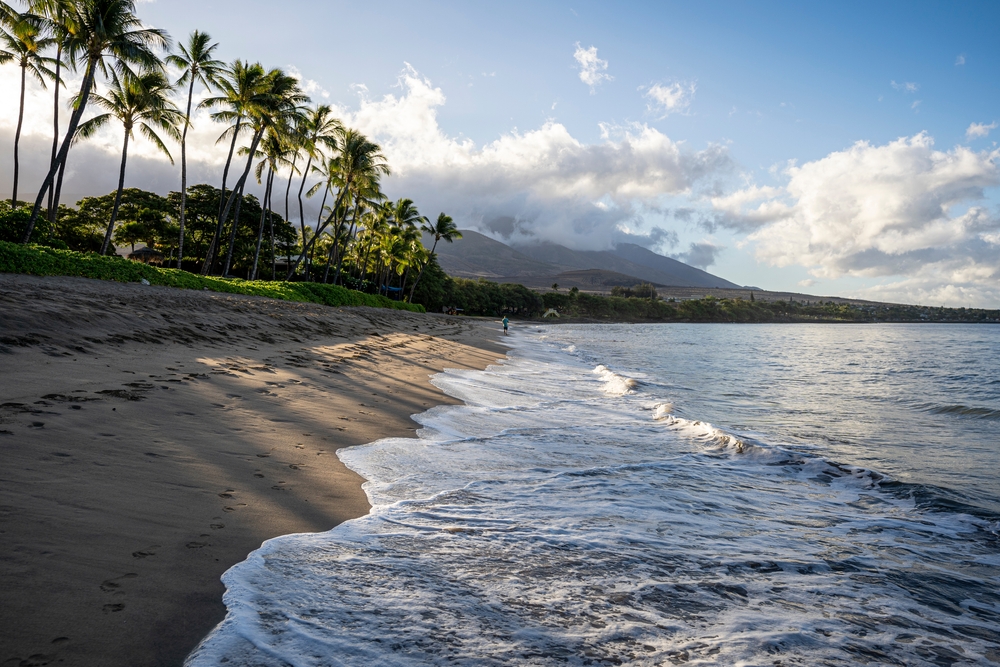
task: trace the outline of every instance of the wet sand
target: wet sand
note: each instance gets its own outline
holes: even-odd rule
[[[266,539],[288,533],[325,530],[369,511],[360,478],[340,464],[336,449],[414,432],[411,416],[436,404],[454,402],[428,383],[429,376],[445,368],[483,368],[504,354],[497,325],[468,319],[365,308],[335,308],[205,292],[69,278],[45,278],[0,274],[0,651],[0,665],[178,665],[225,613],[220,575]]]

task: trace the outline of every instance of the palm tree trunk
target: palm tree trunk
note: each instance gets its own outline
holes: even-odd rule
[[[186,211],[186,186],[187,180],[186,157],[186,138],[189,127],[195,77],[192,74],[189,89],[189,94],[186,111],[184,127],[181,140],[181,198],[179,222],[180,227],[177,266],[178,270],[182,268],[182,263],[185,231]]]
[[[272,174],[272,187],[268,197],[268,215],[270,235],[271,270],[271,279],[272,281],[276,280],[276,253],[274,231],[272,202],[273,190],[273,181],[274,177]]]
[[[224,169],[221,194],[220,195],[220,211],[215,232],[207,250],[205,261],[202,267],[201,275],[206,275],[210,272],[214,259],[217,247],[222,234],[225,220],[223,216],[223,210],[226,200],[226,183],[239,132],[241,127],[241,119],[237,119],[234,129],[233,137]]]
[[[252,167],[257,148],[264,132],[263,128],[255,132],[250,146],[244,171],[236,184],[225,205],[221,219],[223,221],[227,220],[237,195],[241,193]],[[237,220],[234,224],[234,230],[237,223]],[[206,259],[206,265],[210,262]]]
[[[430,253],[426,262],[423,264],[415,282],[411,290],[409,300],[412,304],[416,288],[421,278],[426,267],[434,256],[437,243],[439,239],[436,235],[435,240]]]
[[[89,58],[79,98],[79,105],[72,115],[68,129],[57,156],[56,164],[52,165],[38,192],[24,240],[24,244],[29,242],[40,213],[41,206],[49,188],[51,188],[57,171],[57,167],[65,164],[66,159],[72,140],[75,136],[80,121],[85,111],[94,80],[96,61]]]
[[[236,235],[240,220],[240,215],[243,198],[244,184],[246,182],[242,181],[238,186],[238,196],[228,243],[228,248],[224,268],[221,276],[228,279],[234,250]]]
[[[113,207],[111,217],[100,252],[101,256],[105,254],[110,243],[112,236],[120,205],[124,186],[124,181],[126,170],[127,152],[129,140],[130,128],[126,126],[125,133],[120,170],[119,182]]]
[[[402,277],[400,289],[400,300],[404,300],[405,294],[405,288],[410,268],[411,267],[407,266]]]
[[[19,174],[19,141],[22,129],[24,108],[26,76],[26,66],[22,66],[19,113],[14,142],[14,161],[13,184],[12,205],[13,209],[17,207],[17,194]]]
[[[293,265],[291,262],[291,258],[289,255],[289,263],[290,265],[286,280],[290,280],[299,263],[303,261],[318,237],[327,227],[337,214],[343,202],[343,197],[347,190],[346,183],[345,188],[341,190],[329,217],[316,231],[313,237],[309,241],[307,245],[303,238],[303,248],[301,253]],[[338,228],[342,225],[343,219],[338,224]]]
[[[59,120],[59,93],[61,74],[62,40],[60,39],[57,45],[55,72],[54,98],[53,115],[53,138],[50,163],[50,170],[55,163],[58,150]],[[55,223],[57,216],[57,207],[54,190],[50,188],[48,194],[48,218],[50,223]],[[61,10],[57,15],[57,21],[61,23],[62,17]]]
[[[320,208],[320,212],[317,218],[317,229],[321,228],[321,223],[323,212],[325,208],[325,204],[328,198],[329,192],[330,190],[329,185],[324,189],[324,193]],[[326,276],[329,272],[329,263],[324,273],[324,278],[323,282],[326,283]],[[334,238],[334,248],[336,245],[338,239]]]
[[[262,203],[258,234],[252,269],[248,279],[255,280],[257,273],[259,257],[262,244],[267,202],[270,196],[271,180],[272,170],[269,168],[268,174],[266,179],[265,194]]]
[[[290,172],[286,188],[285,199],[285,207],[284,211],[285,217],[285,222],[289,222],[289,202],[290,190],[295,169],[295,165],[297,161],[298,154],[297,152],[293,155],[293,159],[290,166]]]
[[[52,207],[55,212],[53,216],[57,215],[60,200],[61,196],[61,192],[66,165],[67,160],[63,160],[63,162],[59,165],[58,172],[56,179],[56,184],[54,190],[54,194]]]
[[[344,240],[344,252],[339,252],[337,269],[334,280],[334,284],[339,284],[343,259],[346,252],[347,243],[351,236],[356,225],[360,201],[360,193],[355,198],[355,205],[352,213],[351,230],[348,235]],[[338,229],[336,238],[339,238],[340,234]]]
[[[313,157],[310,153],[306,164],[297,197],[299,206],[300,218],[300,226],[302,238],[305,239],[304,207],[302,197],[304,189]],[[308,280],[309,268],[309,262],[307,262],[305,272],[307,281]]]

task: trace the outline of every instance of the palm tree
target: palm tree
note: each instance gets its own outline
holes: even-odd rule
[[[110,219],[100,253],[105,254],[113,233],[124,187],[129,142],[136,128],[173,162],[173,158],[157,132],[163,132],[172,139],[180,140],[180,133],[176,128],[183,120],[183,116],[168,96],[174,90],[162,70],[153,70],[140,75],[112,73],[108,94],[104,96],[92,92],[91,98],[95,105],[107,111],[79,125],[78,136],[84,138],[91,136],[114,119],[122,123],[124,130],[124,139],[118,187]]]
[[[112,59],[112,66],[121,73],[127,72],[132,65],[145,69],[153,69],[161,64],[153,49],[169,47],[169,38],[164,30],[145,27],[135,14],[135,0],[76,0],[66,5],[67,21],[74,26],[74,31],[66,36],[64,50],[73,65],[82,60],[84,64],[84,77],[65,137],[55,159],[39,190],[24,241],[30,241],[44,199],[60,166],[64,165],[71,144],[75,138],[91,94],[98,70],[108,72],[108,59]]]
[[[224,63],[213,58],[213,53],[219,44],[210,44],[211,38],[208,34],[196,30],[190,36],[187,45],[178,45],[179,53],[167,55],[166,63],[182,69],[182,73],[174,85],[179,88],[184,85],[188,84],[188,96],[181,142],[181,196],[179,222],[179,238],[177,268],[181,269],[182,263],[185,231],[187,176],[186,151],[186,138],[189,129],[194,86],[199,81],[205,88],[211,90],[225,67]]]
[[[27,73],[31,75],[45,88],[45,77],[54,79],[57,75],[47,66],[55,61],[51,58],[42,56],[41,52],[55,44],[55,39],[43,35],[44,24],[40,18],[30,14],[24,13],[9,16],[7,22],[10,27],[0,31],[0,61],[15,61],[21,70],[20,95],[18,120],[15,133],[12,206],[16,207],[18,203],[19,159],[19,143],[23,122]]]
[[[227,220],[234,201],[237,197],[242,198],[243,187],[251,170],[258,146],[265,132],[272,128],[278,129],[287,126],[290,119],[298,115],[301,107],[308,99],[299,87],[297,80],[278,69],[273,69],[266,76],[267,84],[248,110],[248,120],[253,131],[246,164],[241,176],[229,197],[221,217],[223,221]],[[234,220],[231,230],[225,267],[222,274],[226,277],[231,262],[236,232],[239,221],[238,215]]]
[[[435,257],[436,245],[442,239],[450,243],[457,239],[462,239],[462,234],[458,230],[451,217],[442,212],[438,216],[436,223],[433,226],[429,224],[425,224],[421,226],[421,230],[426,233],[434,236],[434,242],[427,259],[423,264],[410,293],[409,300],[412,303],[416,288],[431,258]]]
[[[306,153],[307,162],[302,174],[302,179],[298,193],[298,199],[300,218],[300,227],[304,240],[305,236],[304,206],[302,197],[313,160],[322,157],[324,147],[330,150],[336,150],[336,135],[344,129],[340,121],[332,117],[332,108],[327,105],[320,105],[315,109],[308,111],[299,125],[300,147]],[[306,274],[308,279],[309,263],[306,262]]]
[[[56,42],[54,89],[53,96],[53,132],[50,162],[50,169],[56,162],[59,144],[59,116],[60,108],[59,95],[62,85],[63,49],[68,36],[75,32],[75,27],[68,19],[69,14],[67,8],[75,0],[29,0],[29,11],[45,18],[48,28]],[[59,200],[65,167],[65,162],[59,168],[54,188],[48,189],[48,218],[51,224],[56,221]]]
[[[261,149],[257,155],[263,158],[254,170],[256,180],[260,184],[266,168],[265,192],[261,208],[261,215],[253,263],[248,279],[255,280],[257,276],[258,264],[262,243],[265,214],[271,222],[270,244],[273,270],[274,264],[274,250],[273,217],[271,203],[275,173],[279,170],[281,165],[289,163],[288,156],[291,152],[281,128],[273,126],[261,142]]]
[[[230,123],[229,127],[220,135],[215,143],[219,143],[232,136],[223,175],[219,206],[219,217],[214,235],[210,243],[206,260],[202,268],[202,275],[206,275],[211,268],[213,256],[223,230],[222,212],[226,201],[226,183],[239,136],[246,130],[245,121],[250,107],[265,85],[266,72],[259,63],[249,64],[237,59],[215,82],[222,95],[206,99],[202,102],[202,106],[209,107],[223,106],[223,110],[212,114],[212,120]]]
[[[379,145],[372,142],[359,132],[346,128],[338,132],[335,156],[328,167],[327,171],[331,180],[338,188],[338,195],[331,209],[331,214],[317,230],[316,234],[308,244],[304,242],[301,254],[289,267],[286,279],[290,279],[298,265],[311,250],[311,246],[328,225],[334,223],[334,239],[339,239],[349,210],[344,205],[359,187],[377,183],[381,176],[390,174],[389,167]]]

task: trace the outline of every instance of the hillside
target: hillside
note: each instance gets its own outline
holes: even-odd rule
[[[506,245],[472,230],[462,230],[463,238],[450,243],[442,241],[437,244],[436,252],[440,266],[449,275],[467,278],[477,278],[481,277],[502,282],[512,282],[501,278],[516,278],[530,276],[555,275],[563,269],[529,257]],[[425,234],[422,241],[429,250],[435,241],[432,236]]]
[[[738,285],[691,266],[631,244],[622,244],[612,251],[578,251],[552,243],[512,247],[471,230],[463,230],[463,239],[450,244],[442,242],[437,245],[438,261],[446,273],[457,277],[476,278],[482,277],[499,282],[518,282],[536,288],[556,283],[584,288],[608,286],[607,279],[619,280],[619,284],[628,285],[643,281],[665,286],[739,289]],[[427,247],[431,246],[433,239],[425,236],[424,242]],[[578,272],[596,271],[600,274],[583,275]]]

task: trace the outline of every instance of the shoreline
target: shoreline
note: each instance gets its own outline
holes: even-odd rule
[[[458,403],[427,381],[444,368],[484,368],[505,354],[499,330],[481,320],[369,308],[334,308],[313,304],[85,279],[2,274],[0,278],[0,444],[3,459],[0,511],[3,604],[0,663],[99,665],[178,665],[225,615],[220,575],[267,539],[288,533],[324,531],[369,511],[361,477],[346,468],[335,454],[339,448],[412,434],[418,426],[409,417],[434,405]]]

